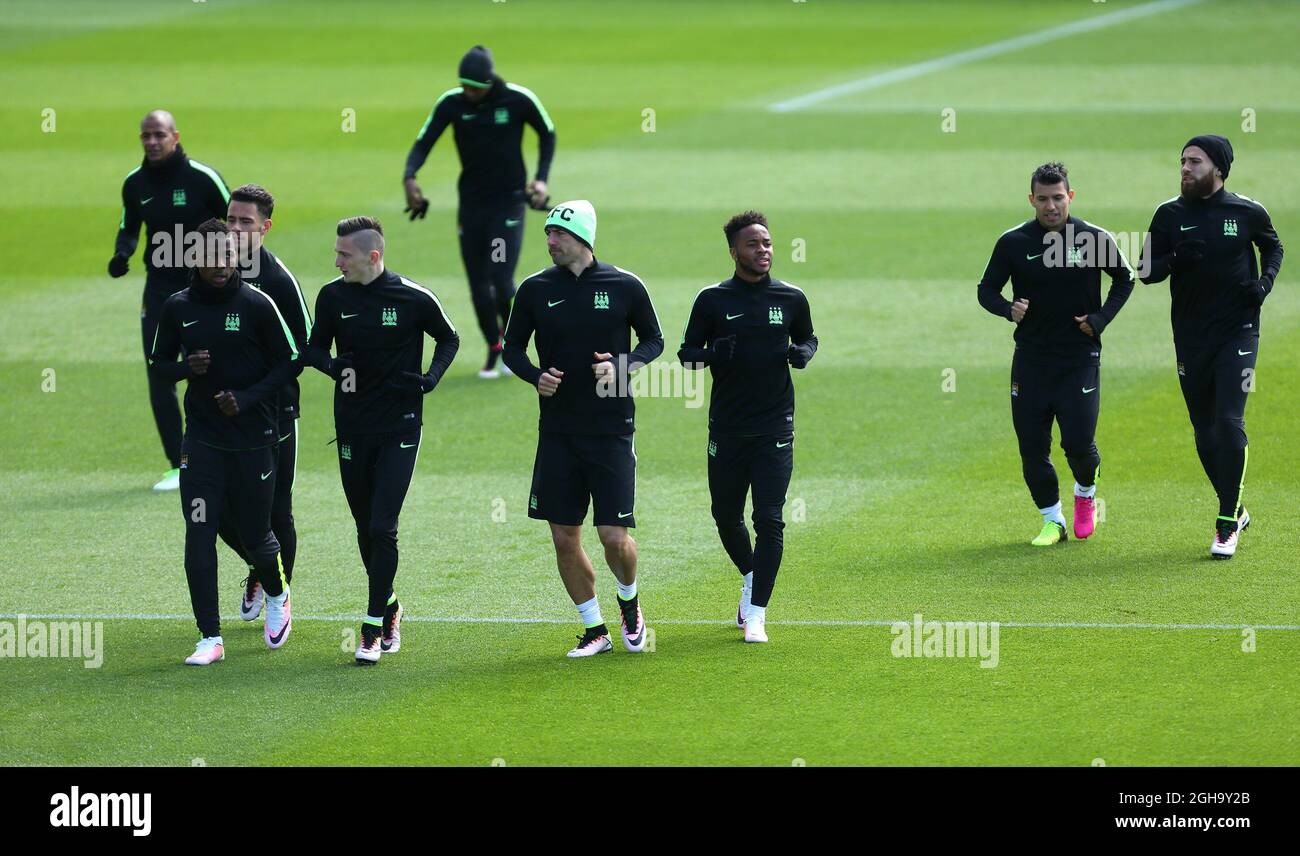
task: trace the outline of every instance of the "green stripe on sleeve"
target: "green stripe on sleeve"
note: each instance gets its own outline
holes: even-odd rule
[[[554,125],[546,110],[537,96],[530,90],[525,87],[520,86],[510,83],[506,84],[507,89],[517,92],[524,95],[530,99],[538,111],[546,127],[549,132],[554,132]]]
[[[229,203],[229,192],[225,184],[217,172],[211,168],[191,158],[190,165],[211,178],[221,193],[224,202]]]

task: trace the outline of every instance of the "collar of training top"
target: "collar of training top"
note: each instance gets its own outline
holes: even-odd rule
[[[183,149],[182,145],[178,143],[172,154],[157,164],[150,162],[146,156],[142,160],[142,166],[146,169],[161,171],[170,171],[184,165],[189,158]]]
[[[261,245],[258,252],[259,257],[258,262],[258,267],[259,271],[264,270],[270,272],[274,263],[265,245]],[[241,276],[247,276],[252,267],[251,263],[248,269],[241,268],[240,271]]]
[[[368,282],[361,284],[361,287],[370,287],[389,280],[395,278],[385,266],[385,269],[375,278]]]
[[[1030,228],[1040,235],[1044,235],[1049,231],[1053,231],[1046,228],[1035,217],[1027,221]],[[1054,231],[1062,231],[1068,226],[1073,227],[1076,231],[1081,227],[1082,223],[1077,217],[1071,215],[1066,218],[1060,229]]]
[[[198,302],[207,304],[222,303],[231,300],[238,292],[242,285],[242,279],[238,270],[235,270],[225,286],[218,288],[206,283],[198,276],[197,269],[191,268],[189,272],[189,289],[191,294]]]
[[[742,278],[738,274],[733,274],[730,282],[738,287],[742,288],[755,290],[764,288],[772,284],[770,274],[764,274],[762,278],[756,282],[751,282]]]
[[[592,263],[581,271],[575,276],[567,265],[556,265],[557,269],[568,273],[575,281],[590,273],[594,272],[600,268],[601,264],[593,254]]]

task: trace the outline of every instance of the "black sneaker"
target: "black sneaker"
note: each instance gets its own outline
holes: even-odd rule
[[[245,621],[252,621],[259,617],[262,611],[265,597],[265,593],[254,572],[250,568],[250,574],[241,583],[242,594],[239,609],[240,618]]]
[[[384,654],[397,653],[400,649],[400,627],[403,611],[400,601],[395,601],[387,607],[383,620],[381,644],[381,649]]]

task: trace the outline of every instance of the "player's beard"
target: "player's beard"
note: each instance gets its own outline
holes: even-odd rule
[[[1209,196],[1213,192],[1214,177],[1213,173],[1208,173],[1202,178],[1194,181],[1189,185],[1180,184],[1181,194],[1184,198],[1191,199],[1201,199]]]
[[[770,262],[766,269],[761,269],[755,264],[748,261],[743,258],[738,258],[738,265],[749,275],[757,279],[770,274],[771,267]]]

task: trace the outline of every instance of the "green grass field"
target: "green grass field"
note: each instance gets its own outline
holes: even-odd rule
[[[1300,401],[1300,303],[1289,263],[1265,308],[1245,498],[1255,520],[1233,562],[1207,559],[1216,502],[1199,466],[1173,366],[1167,286],[1140,286],[1106,335],[1100,445],[1105,519],[1094,539],[1039,552],[1027,545],[1041,523],[1023,484],[1006,398],[1012,330],[977,306],[974,289],[997,235],[1028,217],[1026,179],[1039,162],[1064,159],[1078,194],[1071,212],[1118,232],[1143,231],[1156,204],[1176,194],[1178,147],[1196,132],[1226,133],[1237,153],[1228,187],[1266,204],[1285,243],[1300,233],[1300,193],[1292,160],[1300,139],[1300,66],[1292,49],[1300,8],[1288,2],[1200,2],[778,113],[767,107],[825,87],[1141,4],[1130,2],[535,2],[386,3],[365,13],[337,2],[9,2],[0,25],[0,169],[4,274],[0,279],[0,513],[3,553],[0,617],[77,615],[105,621],[102,668],[73,659],[0,659],[0,764],[461,764],[902,764],[1300,764],[1300,537],[1293,526],[1300,467],[1294,420]],[[401,217],[400,165],[435,96],[451,85],[460,53],[480,40],[493,48],[502,75],[536,90],[558,126],[552,197],[592,199],[600,214],[599,257],[640,273],[654,296],[671,356],[695,292],[731,273],[719,226],[737,209],[765,209],[777,247],[774,273],[808,292],[822,349],[797,382],[799,446],[787,513],[785,560],[770,611],[770,646],[745,646],[729,624],[739,587],[707,513],[705,412],[664,397],[638,403],[638,512],[642,600],[655,635],[655,653],[565,660],[578,622],[556,574],[546,526],[525,516],[536,430],[536,397],[518,380],[478,381],[480,349],[454,237],[456,157],[448,134],[419,176],[434,208],[416,225]],[[187,151],[220,170],[230,185],[259,181],[279,200],[269,245],[296,273],[310,299],[332,275],[333,223],[366,212],[386,222],[389,266],[435,290],[465,337],[461,355],[427,405],[423,451],[402,519],[398,591],[408,610],[404,650],[370,670],[355,669],[348,640],[364,607],[365,581],[335,465],[328,381],[304,374],[294,637],[283,651],[265,651],[260,625],[226,620],[227,661],[207,670],[180,665],[196,639],[182,567],[183,526],[176,495],[149,491],[165,464],[148,409],[137,318],[143,267],[138,255],[124,281],[107,278],[123,176],[141,160],[135,124],[152,107],[174,111]],[[927,618],[1003,622],[999,663],[892,657],[889,621]],[[519,277],[547,265],[539,214],[531,213]],[[221,547],[223,608],[232,612],[244,569]],[[604,608],[614,615],[614,585],[591,529]],[[940,129],[944,108],[956,110],[956,132]],[[1256,628],[1254,652],[1243,651],[1243,628]],[[55,369],[56,392],[41,390],[44,370]],[[349,107],[357,130],[339,129]]]

